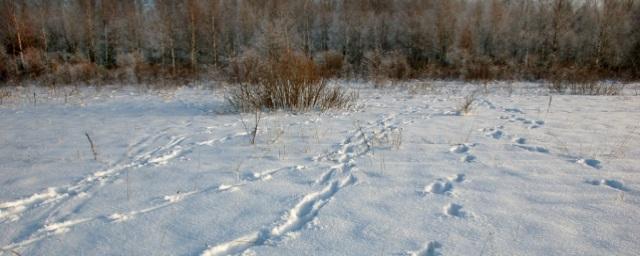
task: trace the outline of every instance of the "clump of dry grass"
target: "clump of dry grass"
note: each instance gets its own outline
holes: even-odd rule
[[[466,115],[470,113],[472,111],[473,105],[472,105],[475,100],[475,94],[470,94],[465,97],[462,102],[458,108],[458,111]]]
[[[559,70],[551,78],[547,86],[551,93],[575,95],[605,95],[612,96],[621,94],[624,88],[624,84],[620,83],[601,81],[599,74],[586,68],[564,69],[559,68]]]
[[[11,97],[11,93],[10,91],[0,90],[0,105],[2,105],[4,101],[5,98],[7,98]]]
[[[246,132],[250,137],[250,141],[252,145],[256,145],[256,139],[261,119],[261,113],[258,108],[255,110],[254,121],[254,125],[251,127],[247,126],[241,113],[240,114],[240,118],[243,126]]]
[[[548,87],[552,93],[566,94],[573,95],[600,95],[611,96],[620,95],[624,88],[624,84],[612,83],[607,83],[594,81],[586,82],[562,82],[554,81],[548,85]]]
[[[343,88],[328,85],[321,75],[318,67],[310,57],[288,50],[283,50],[279,56],[274,57],[263,60],[254,54],[242,57],[232,64],[232,80],[239,84],[231,89],[228,100],[231,105],[242,111],[252,111],[256,109],[283,109],[299,111],[316,110],[325,110],[333,108],[346,108],[357,98],[355,94],[346,92]]]

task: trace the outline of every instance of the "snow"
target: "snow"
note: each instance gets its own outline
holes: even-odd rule
[[[227,108],[223,90],[197,87],[146,90],[130,87],[89,87],[78,90],[62,88],[55,92],[44,88],[18,87],[0,106],[0,248],[5,254],[38,255],[385,255],[635,255],[640,248],[640,99],[629,92],[621,96],[548,96],[538,83],[515,83],[508,89],[500,83],[483,86],[453,82],[433,82],[430,88],[413,88],[411,83],[388,89],[373,89],[368,84],[346,83],[342,85],[359,92],[358,105],[351,110],[303,113],[275,112],[262,114],[255,146],[243,124],[253,125],[253,114],[238,115]],[[468,113],[462,115],[458,108],[474,88],[482,88]],[[95,144],[98,159],[94,157],[84,133],[88,133]],[[36,105],[32,100],[34,91],[38,98]]]

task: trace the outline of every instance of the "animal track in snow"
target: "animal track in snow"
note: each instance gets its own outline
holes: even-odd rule
[[[549,151],[547,148],[539,146],[525,145],[527,140],[521,137],[517,137],[512,139],[513,145],[515,147],[523,149],[531,152],[544,153],[549,153]]]
[[[533,122],[535,123],[530,125],[529,124],[528,128],[531,129],[539,128],[543,123],[544,125],[544,122],[540,120],[538,120]]]
[[[199,146],[205,145],[212,146],[218,143],[222,143],[228,140],[230,140],[237,137],[241,137],[249,135],[247,132],[241,132],[233,134],[232,134],[219,138],[215,139],[211,139],[209,140],[196,143],[196,145],[201,145]]]
[[[408,251],[403,255],[410,256],[439,256],[442,254],[438,251],[442,248],[442,246],[439,242],[435,241],[431,241],[423,248],[417,251]]]
[[[614,189],[619,190],[625,192],[629,190],[625,188],[623,183],[619,181],[615,180],[607,179],[595,179],[593,180],[587,180],[586,183],[597,186],[604,185]]]
[[[470,151],[469,153],[471,147],[475,146],[475,144],[471,143],[468,143],[464,144],[459,144],[452,147],[448,150],[452,153],[460,154],[464,154],[463,155],[460,159],[461,162],[471,162],[475,160],[475,156],[470,154]]]
[[[523,113],[520,109],[516,108],[504,108],[504,112],[517,113]]]
[[[514,146],[531,152],[545,153],[549,153],[549,150],[543,147],[537,146],[519,145],[515,144]]]
[[[448,179],[451,181],[458,182],[456,183],[460,183],[464,181],[465,181],[466,177],[466,175],[464,174],[457,174],[457,175],[449,177]]]
[[[259,172],[255,172],[248,174],[243,177],[243,180],[248,181],[246,182],[261,181],[268,180],[272,178],[275,174],[284,170],[301,170],[305,168],[305,166],[299,165],[297,166],[291,167],[281,168],[270,170]]]
[[[164,196],[163,199],[168,202],[172,203],[176,203],[181,201],[190,196],[195,194],[199,192],[200,191],[194,190],[196,191],[192,191],[181,193],[179,192],[174,195],[172,195]]]
[[[439,179],[429,184],[424,188],[422,192],[424,195],[428,194],[451,195],[453,188],[453,182],[459,183],[465,180],[465,174],[458,174],[449,178],[445,179]]]
[[[589,167],[597,169],[600,169],[601,167],[601,163],[599,160],[593,159],[586,159],[582,158],[575,161],[576,163]]]
[[[472,162],[477,158],[473,155],[467,155],[469,154],[462,156],[460,159],[461,162]]]
[[[447,194],[451,194],[453,187],[453,186],[450,181],[444,180],[436,180],[424,188],[424,193],[427,194],[438,194],[442,195]]]
[[[512,138],[513,143],[520,144],[526,144],[526,140],[525,138],[517,137],[513,139]]]
[[[228,242],[215,246],[209,248],[201,254],[204,256],[224,255],[235,254],[241,254],[251,247],[258,246],[283,238],[286,234],[302,229],[305,225],[313,220],[317,215],[322,207],[343,187],[353,184],[356,180],[354,176],[350,175],[340,180],[335,180],[330,184],[326,186],[320,191],[308,194],[290,210],[285,214],[283,223],[278,224],[271,228],[266,228],[261,230]]]
[[[180,202],[196,195],[212,191],[217,192],[235,191],[241,187],[257,181],[263,181],[284,170],[301,170],[306,167],[299,165],[297,166],[287,167],[256,173],[251,177],[257,177],[250,180],[242,180],[236,184],[228,185],[224,184],[203,189],[185,192],[180,192],[173,195],[169,195],[162,197],[162,201],[151,206],[142,209],[134,210],[125,213],[117,212],[110,214],[102,215],[92,218],[87,218],[76,220],[69,220],[62,222],[57,222],[59,225],[46,224],[40,229],[29,235],[27,239],[8,245],[1,249],[8,250],[18,248],[41,240],[47,237],[64,233],[70,230],[71,227],[82,223],[93,221],[105,221],[114,223],[125,222],[135,218],[136,216],[158,210]],[[63,229],[54,227],[63,227]]]
[[[280,240],[290,233],[299,231],[309,224],[313,222],[320,211],[340,190],[355,183],[357,179],[353,174],[356,159],[370,152],[373,148],[374,141],[381,140],[388,138],[389,134],[400,128],[390,124],[391,117],[382,118],[374,124],[365,128],[360,127],[354,131],[353,135],[344,140],[334,151],[313,158],[314,161],[323,160],[328,160],[338,164],[333,166],[316,179],[315,184],[325,185],[322,189],[307,194],[292,208],[283,215],[282,221],[228,242],[209,247],[200,254],[206,256],[219,255],[240,254],[248,251],[251,247],[259,246]]]
[[[509,114],[511,115],[503,115],[499,117],[499,119],[508,120],[506,121],[513,122],[519,122],[527,126],[527,128],[532,129],[538,128],[542,126],[545,122],[541,120],[533,120],[518,116],[514,114]]]
[[[59,187],[49,188],[42,192],[36,193],[24,198],[0,204],[0,223],[8,221],[15,221],[19,219],[24,211],[36,209],[45,206],[53,204],[52,208],[56,208],[69,201],[80,198],[83,195],[91,194],[92,190],[104,185],[109,184],[116,180],[120,174],[127,170],[138,168],[145,166],[153,166],[166,164],[170,160],[175,158],[190,150],[179,146],[186,138],[178,135],[169,137],[165,134],[161,134],[154,138],[147,137],[132,145],[124,159],[114,165],[102,170],[97,171],[74,183]],[[169,141],[165,144],[154,148],[146,152],[144,151],[164,137],[168,137]],[[129,162],[125,162],[128,158]]]
[[[503,136],[503,132],[500,130],[496,129],[496,130],[491,131],[487,133],[486,132],[486,136],[491,137],[495,139],[499,139]]]
[[[4,247],[0,248],[0,252],[5,251],[10,251],[41,240],[51,236],[63,234],[71,230],[71,227],[83,223],[93,220],[90,218],[82,218],[82,219],[62,221],[53,223],[48,223],[43,226],[39,229],[34,232],[27,238],[21,241],[13,243]]]
[[[469,148],[467,145],[463,144],[459,144],[451,148],[450,149],[449,151],[453,153],[464,153],[468,152]]]
[[[485,132],[485,136],[490,137],[495,139],[499,139],[503,137],[504,136],[504,132],[500,129],[504,128],[502,126],[498,126],[494,128],[485,128],[480,130],[481,132]]]
[[[444,214],[448,216],[461,218],[465,218],[467,215],[466,211],[464,211],[462,205],[457,204],[453,203],[449,203],[451,204],[446,205],[443,209]]]
[[[171,160],[190,152],[193,147],[205,145],[211,146],[234,137],[243,136],[242,134],[230,135],[217,140],[207,141],[199,143],[183,143],[186,137],[182,136],[169,136],[166,129],[155,136],[147,136],[132,144],[123,158],[110,167],[97,171],[76,182],[65,186],[49,188],[42,192],[36,193],[22,199],[8,202],[0,203],[0,223],[19,220],[24,211],[40,209],[50,211],[49,218],[41,221],[43,226],[53,218],[60,220],[67,219],[68,215],[56,216],[59,209],[70,203],[79,204],[78,200],[86,200],[102,186],[114,182],[125,171],[147,166],[165,165]],[[193,195],[210,191],[224,192],[230,190],[234,190],[251,182],[259,180],[267,180],[280,171],[292,168],[288,167],[263,172],[253,173],[249,180],[244,180],[237,184],[229,185],[223,185],[166,197],[165,202],[144,209],[132,211],[128,213],[116,213],[87,220],[103,219],[116,222],[129,220],[139,214],[156,210],[180,201]],[[9,246],[20,246],[41,240],[42,236],[37,232],[33,232],[27,239],[14,243]],[[169,140],[165,144],[161,144],[163,139]],[[295,169],[305,168],[302,166],[296,166]]]

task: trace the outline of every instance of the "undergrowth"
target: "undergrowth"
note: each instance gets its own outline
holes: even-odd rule
[[[232,81],[236,85],[231,87],[227,99],[232,106],[241,111],[252,111],[258,109],[281,109],[297,111],[319,110],[323,111],[328,109],[349,107],[357,98],[357,94],[349,92],[339,86],[330,86],[321,75],[321,70],[318,66],[310,57],[288,50],[284,50],[278,56],[262,58],[256,53],[248,53],[236,59],[231,65]]]

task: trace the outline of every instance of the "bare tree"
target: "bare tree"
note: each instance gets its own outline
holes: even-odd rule
[[[571,0],[525,0],[517,1],[495,0],[338,0],[326,1],[304,0],[245,0],[241,1],[201,0],[176,1],[172,0],[137,0],[127,1],[105,0],[0,0],[0,42],[12,69],[12,78],[33,77],[32,70],[24,69],[32,57],[43,56],[46,63],[71,62],[69,56],[74,56],[95,67],[100,66],[107,69],[117,68],[114,61],[117,54],[138,53],[149,66],[171,71],[173,76],[193,74],[179,70],[188,67],[196,71],[206,71],[204,64],[212,64],[215,69],[225,70],[232,60],[245,52],[258,50],[263,55],[273,57],[279,47],[314,57],[330,52],[344,56],[341,74],[361,76],[368,72],[366,53],[377,52],[386,58],[406,59],[415,76],[465,77],[470,70],[480,67],[495,71],[487,74],[493,78],[517,78],[532,79],[549,78],[561,73],[568,77],[581,75],[570,73],[577,70],[605,78],[640,79],[639,47],[640,43],[640,2],[636,0],[575,1]],[[59,53],[56,59],[42,53]]]

